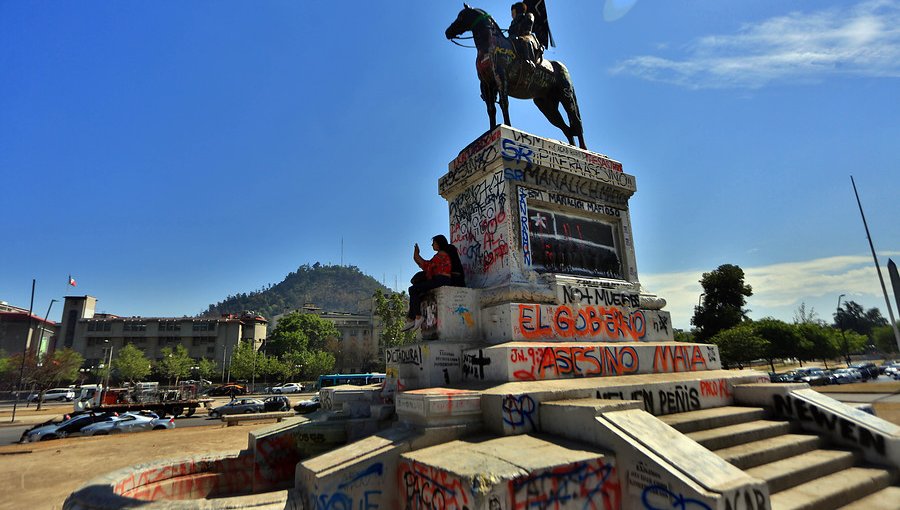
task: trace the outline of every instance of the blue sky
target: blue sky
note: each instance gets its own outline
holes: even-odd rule
[[[302,263],[341,263],[352,264],[392,287],[415,272],[410,247],[448,229],[447,204],[437,193],[437,181],[458,151],[488,128],[474,70],[474,50],[451,45],[442,34],[461,8],[459,1],[324,2],[318,1],[0,2],[0,205],[4,226],[0,266],[0,299],[27,308],[32,277],[37,279],[35,310],[42,316],[51,299],[73,293],[99,297],[98,310],[121,315],[190,316],[228,295],[276,283]],[[630,206],[641,282],[667,299],[676,327],[687,328],[700,291],[699,275],[727,262],[743,267],[755,293],[748,303],[753,319],[769,315],[789,321],[802,301],[829,320],[840,294],[887,314],[849,180],[855,177],[880,259],[900,259],[897,194],[900,189],[900,1],[627,2],[572,0],[548,2],[550,22],[557,44],[546,56],[567,64],[577,89],[588,147],[620,161],[639,186]],[[542,136],[561,138],[530,102],[513,100],[510,116],[514,127]],[[473,1],[507,26],[510,1]],[[65,285],[70,273],[79,281],[76,290]]]

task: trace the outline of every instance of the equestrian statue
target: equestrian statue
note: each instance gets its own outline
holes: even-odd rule
[[[581,119],[574,88],[567,68],[561,62],[542,59],[542,51],[552,39],[542,7],[543,0],[519,2],[512,6],[513,21],[507,37],[491,16],[483,10],[470,7],[466,3],[455,20],[445,31],[446,38],[452,40],[471,30],[477,51],[476,69],[480,82],[482,98],[486,104],[491,129],[497,126],[496,117],[498,101],[505,125],[511,125],[508,112],[509,96],[521,99],[531,99],[551,124],[561,129],[570,144],[574,145],[577,136],[579,148],[586,149]],[[568,125],[559,110],[560,103],[567,113]]]

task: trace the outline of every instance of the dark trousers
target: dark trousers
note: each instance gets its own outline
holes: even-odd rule
[[[420,278],[418,273],[412,278],[413,284],[408,288],[409,296],[409,309],[407,315],[408,319],[415,319],[416,315],[421,315],[421,303],[424,296],[429,290],[440,287],[452,285],[450,276],[443,276],[439,275],[429,279],[424,279],[424,272]]]

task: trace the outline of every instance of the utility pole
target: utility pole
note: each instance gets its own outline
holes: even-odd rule
[[[900,333],[894,317],[892,307],[886,289],[883,277],[870,234],[855,183],[851,174],[851,181],[859,208],[875,265],[889,315],[890,321],[898,348],[900,350]]]
[[[30,305],[28,315],[28,329],[26,333],[26,337],[24,343],[18,383],[16,389],[16,396],[11,418],[11,423],[15,421],[17,406],[21,389],[24,373],[25,364],[33,326],[33,320],[32,315],[33,309],[36,280],[33,278]]]

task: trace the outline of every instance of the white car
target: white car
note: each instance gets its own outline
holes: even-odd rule
[[[303,386],[299,383],[286,383],[286,384],[272,388],[271,392],[277,394],[292,393],[299,393],[303,391]]]
[[[160,419],[155,413],[144,411],[139,412],[127,412],[113,418],[109,421],[100,422],[84,427],[81,431],[82,435],[89,436],[107,435],[120,433],[153,430],[162,430],[175,428],[174,417],[167,419]]]
[[[75,393],[73,389],[69,388],[55,388],[47,390],[44,394],[42,400],[43,402],[52,401],[72,401],[75,397]],[[40,393],[34,393],[28,396],[28,402],[37,402],[40,397]]]
[[[93,424],[100,422],[109,421],[116,417],[110,413],[97,414],[91,413],[83,413],[71,417],[65,418],[59,422],[52,422],[41,425],[28,430],[24,433],[21,442],[32,442],[64,438],[83,434],[83,429]]]

